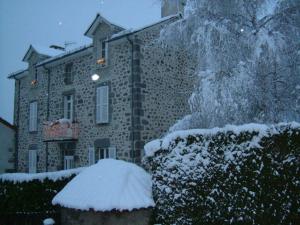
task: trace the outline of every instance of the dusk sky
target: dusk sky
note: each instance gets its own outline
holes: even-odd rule
[[[14,87],[14,80],[7,80],[7,75],[18,70],[27,68],[27,64],[21,61],[31,43],[46,46],[53,44],[63,45],[65,41],[70,42],[76,42],[76,46],[91,43],[91,40],[83,35],[99,11],[105,17],[113,22],[126,28],[138,28],[156,21],[160,18],[160,0],[20,0],[0,0],[0,116],[12,123],[13,119]]]

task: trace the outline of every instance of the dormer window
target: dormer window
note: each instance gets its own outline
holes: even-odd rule
[[[108,52],[108,45],[107,41],[103,41],[105,40],[101,41],[101,52],[100,57],[97,61],[97,64],[104,66],[108,65],[107,64]]]
[[[64,77],[64,82],[66,85],[74,83],[73,82],[73,78],[74,80],[73,73],[73,64],[71,63],[67,64],[66,63]]]

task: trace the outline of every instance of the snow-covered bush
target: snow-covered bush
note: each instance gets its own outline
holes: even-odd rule
[[[300,121],[300,46],[299,42],[300,30],[300,0],[294,0],[206,0],[188,0],[184,19],[168,25],[161,33],[160,39],[163,45],[181,48],[188,52],[194,60],[189,60],[192,64],[190,77],[195,77],[191,80],[195,85],[195,89],[189,100],[191,111],[191,116],[185,118],[170,129],[177,130],[196,127],[207,128],[229,124],[242,124],[254,122],[259,123],[273,123],[295,121]]]
[[[84,169],[82,168],[75,169],[55,172],[31,174],[19,173],[13,173],[0,175],[0,216],[7,214],[24,213],[28,213],[51,212],[57,209],[51,203],[54,196],[76,175]]]
[[[157,223],[182,225],[229,224],[250,224],[254,225],[273,224],[300,224],[300,124],[296,123],[269,125],[250,124],[239,126],[227,126],[223,128],[187,130],[174,132],[162,139],[148,143],[145,147],[146,155],[144,163],[152,173],[154,198],[156,203],[155,217]]]

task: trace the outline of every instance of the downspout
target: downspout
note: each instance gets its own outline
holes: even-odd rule
[[[43,68],[47,71],[47,106],[46,117],[46,121],[50,120],[49,119],[49,115],[50,109],[49,110],[50,101],[50,69],[48,68],[44,65],[43,64]],[[49,145],[47,141],[46,144],[46,150],[45,148],[46,156],[46,172],[48,172],[48,161],[49,149],[48,145]]]
[[[133,76],[133,54],[134,56],[133,41],[128,37],[130,36],[126,36],[127,39],[131,46],[131,150],[132,154],[130,154],[133,162],[134,162],[134,156],[135,152],[134,139],[134,112],[133,99],[134,101],[133,90],[134,81]]]

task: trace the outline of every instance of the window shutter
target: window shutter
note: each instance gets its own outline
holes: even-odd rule
[[[34,115],[33,113],[34,117],[33,121],[33,125],[35,132],[37,129],[37,115],[38,117],[37,112],[38,114],[37,107],[37,102],[34,102],[33,106],[34,104]]]
[[[110,147],[108,148],[109,150],[109,158],[116,159],[116,147]]]
[[[108,62],[108,42],[105,42],[105,63],[107,66]]]
[[[68,116],[68,110],[67,103],[68,105],[67,100],[67,96],[64,96],[64,118],[66,119]]]
[[[74,113],[73,110],[74,112],[74,105],[73,107],[74,100],[74,96],[72,95],[71,94],[70,99],[71,103],[69,104],[71,105],[70,108],[70,118],[67,119],[71,119],[69,120],[73,121],[73,117]]]
[[[35,150],[29,150],[29,163],[28,161],[29,169],[29,173],[36,173],[37,161],[37,151]]]
[[[99,123],[101,122],[100,117],[100,88],[97,88],[96,93],[96,122]]]
[[[30,103],[29,112],[29,131],[33,131],[33,105],[34,104]]]
[[[99,123],[108,123],[109,121],[109,87],[107,86],[102,86],[97,88],[96,105],[96,122]]]
[[[89,164],[90,166],[94,164],[95,164],[95,149],[92,147],[90,147],[89,150],[88,154],[90,154],[88,156],[89,160]]]
[[[29,131],[36,131],[37,129],[37,102],[32,102],[31,104],[30,102],[29,119]]]

